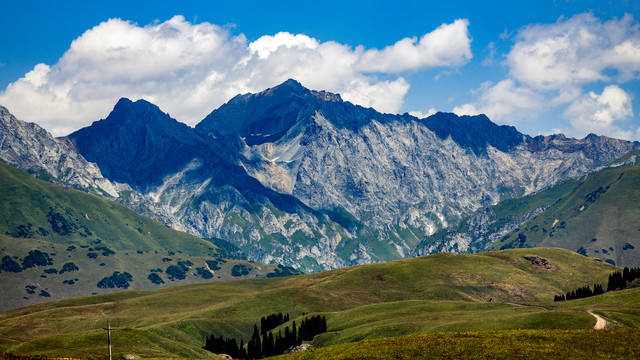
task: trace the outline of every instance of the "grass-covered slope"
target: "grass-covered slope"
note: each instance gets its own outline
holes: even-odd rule
[[[148,290],[170,285],[233,278],[232,269],[238,264],[235,274],[239,277],[264,276],[274,270],[276,266],[233,260],[226,261],[220,258],[221,253],[213,243],[188,234],[176,231],[160,223],[137,214],[123,206],[83,192],[41,181],[18,169],[0,162],[0,311],[49,300],[126,289]],[[110,278],[101,287],[97,284],[105,277]]]
[[[73,243],[77,245],[95,245],[98,240],[113,250],[172,250],[178,248],[189,255],[216,254],[215,247],[209,242],[188,234],[176,231],[158,222],[139,215],[123,206],[80,191],[62,187],[37,179],[19,169],[0,162],[0,236],[18,239],[40,239],[62,244]]]
[[[471,330],[540,329],[579,329],[592,327],[595,320],[582,309],[564,308],[560,305],[549,310],[533,306],[515,306],[508,302],[552,301],[554,295],[596,282],[605,283],[609,274],[617,269],[608,264],[561,249],[519,249],[472,255],[438,254],[380,264],[365,265],[287,278],[243,280],[187,285],[146,292],[125,292],[70,299],[36,305],[0,314],[0,350],[20,354],[39,354],[53,356],[93,356],[104,353],[104,327],[107,317],[119,330],[114,333],[114,350],[117,356],[129,354],[145,357],[182,357],[199,358],[211,356],[201,349],[206,335],[213,334],[247,340],[260,317],[279,312],[288,313],[299,325],[303,313],[321,313],[327,317],[329,332],[318,336],[315,341],[316,345],[326,345],[384,337],[446,331]],[[638,311],[637,302],[627,311]]]
[[[431,359],[435,360],[446,359],[499,359],[503,360],[536,359],[558,360],[573,359],[637,359],[637,339],[640,334],[637,329],[617,329],[610,331],[576,330],[522,330],[479,332],[461,332],[415,335],[378,339],[337,345],[271,358],[281,360],[392,360],[401,359],[422,360]]]
[[[311,359],[370,359],[374,360],[397,359],[511,359],[638,359],[637,341],[640,335],[640,287],[577,300],[554,303],[536,303],[529,306],[516,306],[509,304],[467,304],[456,302],[429,302],[395,303],[384,305],[394,309],[362,308],[329,315],[326,320],[331,326],[328,333],[316,337],[313,344],[321,346],[310,351],[276,357],[283,360]],[[593,331],[595,321],[588,311],[602,315],[608,321],[607,330]],[[377,334],[382,326],[389,328],[383,335]]]
[[[560,247],[576,251],[584,255],[601,259],[615,265],[634,267],[640,266],[640,162],[635,161],[639,151],[634,151],[603,170],[589,176],[563,195],[545,211],[524,224],[516,231],[492,245],[492,249],[501,249],[527,247]]]

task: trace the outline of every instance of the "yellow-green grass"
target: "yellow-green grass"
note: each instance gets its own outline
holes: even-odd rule
[[[455,332],[415,335],[385,338],[330,346],[271,358],[286,360],[310,360],[314,359],[331,360],[345,360],[430,359],[574,359],[637,359],[640,355],[638,344],[640,330],[625,328],[612,330],[522,330],[475,332]]]
[[[171,287],[154,291],[113,293],[40,304],[0,314],[0,338],[14,338],[21,342],[0,340],[0,350],[18,354],[36,354],[52,356],[81,356],[85,353],[104,353],[104,341],[93,341],[105,335],[103,329],[108,318],[126,337],[126,347],[113,346],[116,355],[133,354],[144,357],[205,357],[210,355],[200,351],[206,335],[213,334],[247,340],[260,317],[279,312],[287,313],[300,324],[302,312],[323,314],[327,317],[329,332],[318,337],[315,343],[322,345],[409,334],[469,330],[541,329],[579,329],[592,327],[596,321],[578,305],[557,305],[554,309],[546,310],[528,302],[548,302],[557,294],[596,282],[603,283],[616,267],[560,249],[520,249],[473,255],[439,254],[381,264],[366,265],[287,278],[228,281]],[[534,256],[548,260],[553,269],[541,269],[524,258]],[[612,311],[636,312],[636,308],[627,308],[609,299]],[[522,302],[531,306],[509,305],[504,302]],[[161,344],[155,347],[147,346],[150,341]],[[603,314],[596,305],[592,310]],[[64,346],[71,340],[73,346]]]
[[[50,255],[54,265],[28,268],[18,273],[12,272],[0,272],[0,310],[6,310],[44,301],[117,291],[123,289],[111,288],[101,289],[96,285],[103,277],[109,276],[115,271],[131,273],[133,280],[129,282],[131,290],[150,290],[174,285],[234,279],[232,272],[233,266],[240,264],[251,267],[250,273],[238,278],[247,278],[264,277],[276,268],[276,264],[263,264],[242,260],[222,259],[205,255],[196,256],[164,250],[150,251],[113,250],[108,256],[104,256],[101,251],[77,246],[71,250],[67,250],[71,244],[60,244],[38,239],[4,239],[0,237],[0,249],[11,248],[13,254],[20,254],[24,256],[31,250],[39,250]],[[165,271],[168,266],[175,265],[181,261],[189,261],[193,264],[187,272],[185,279],[170,280]],[[206,261],[216,260],[220,268],[214,271],[211,279],[205,279],[197,273],[197,268],[207,268]],[[75,264],[79,270],[65,273],[46,273],[49,269],[61,270],[64,264],[69,262]],[[165,284],[156,284],[147,279],[152,270],[163,280]],[[44,297],[39,294],[44,289],[51,297]],[[88,258],[87,253],[99,254],[96,258]],[[27,286],[33,287],[32,294],[27,293]],[[64,282],[73,280],[73,285]]]
[[[585,312],[590,311],[605,317],[610,322],[609,327],[616,327],[620,326],[631,327],[640,327],[640,288],[634,288],[621,291],[616,291],[608,292],[602,295],[582,299],[550,303],[545,306],[551,309],[561,311],[581,311]]]

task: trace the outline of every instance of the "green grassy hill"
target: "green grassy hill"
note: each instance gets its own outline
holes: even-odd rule
[[[97,285],[105,277],[113,278],[114,272],[131,274],[131,279],[126,281],[129,289],[144,290],[178,284],[234,278],[232,271],[235,265],[239,277],[262,277],[274,271],[277,265],[264,265],[241,260],[225,260],[221,258],[224,254],[214,243],[170,228],[158,222],[139,215],[123,206],[83,192],[58,186],[38,179],[14,167],[0,162],[0,311],[48,300],[122,290],[107,281],[104,288]]]
[[[620,315],[618,321],[624,325],[637,326],[639,292],[629,289],[629,298],[591,303],[572,302],[547,304],[555,295],[583,286],[606,282],[609,274],[618,269],[610,265],[563,249],[512,249],[511,250],[471,255],[437,254],[387,263],[366,265],[286,278],[242,280],[186,285],[145,292],[133,291],[69,299],[34,305],[0,314],[0,350],[17,354],[36,354],[52,356],[99,356],[104,353],[105,325],[107,317],[118,330],[114,332],[114,353],[118,356],[207,358],[214,356],[201,349],[206,336],[212,334],[247,340],[260,317],[279,312],[288,313],[299,324],[303,318],[302,313],[323,314],[327,319],[329,331],[316,337],[314,344],[320,346],[387,337],[450,331],[498,331],[514,329],[583,329],[593,327],[596,320],[585,311],[605,309]]]
[[[588,256],[602,259],[614,265],[634,267],[640,266],[640,162],[636,161],[639,151],[633,151],[607,168],[589,176],[563,195],[552,205],[547,210],[523,224],[520,228],[491,246],[492,249],[501,249],[531,247],[562,247]]]
[[[343,359],[438,359],[449,358],[472,359],[636,359],[638,355],[637,341],[640,335],[640,287],[583,299],[556,303],[535,303],[525,307],[506,304],[472,304],[436,302],[416,302],[412,304],[388,304],[395,310],[376,309],[357,309],[327,316],[327,322],[333,326],[330,332],[317,336],[313,344],[319,346],[311,351],[274,357],[281,360]],[[596,331],[590,329],[596,323],[587,311],[595,312],[609,321],[608,330]],[[384,337],[372,335],[380,326],[396,326],[398,335]],[[365,323],[364,319],[371,320],[368,331],[352,323],[357,322]],[[368,334],[360,338],[342,338],[351,334]],[[350,312],[362,311],[360,315],[348,316]],[[421,323],[424,328],[415,330]],[[412,316],[417,320],[408,321]]]

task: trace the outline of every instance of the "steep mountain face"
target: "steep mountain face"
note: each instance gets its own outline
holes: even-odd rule
[[[513,127],[496,125],[484,116],[461,116],[439,113],[425,119],[404,115],[383,114],[341,100],[340,95],[306,89],[293,79],[257,94],[239,95],[211,113],[194,130],[179,123],[148,102],[121,100],[107,118],[68,136],[65,141],[90,161],[95,161],[108,179],[128,183],[168,219],[179,219],[179,226],[194,234],[225,239],[242,248],[251,259],[264,262],[278,262],[311,271],[401,258],[408,255],[438,250],[431,247],[433,234],[501,200],[535,193],[558,183],[590,173],[640,144],[590,135],[584,139],[567,139],[560,135],[532,138],[520,133]],[[462,252],[481,250],[496,239],[495,233],[487,240],[456,241],[454,250]],[[488,216],[477,218],[478,231],[489,234]],[[517,222],[524,222],[531,214],[521,214]],[[505,233],[515,226],[500,228],[499,234]]]
[[[253,145],[276,141],[300,120],[300,114],[305,107],[319,107],[324,101],[335,102],[342,102],[340,96],[322,91],[313,91],[305,88],[295,80],[289,80],[279,86],[265,91],[259,94],[251,94],[237,95],[221,108],[215,110],[195,127],[201,133],[209,133],[227,135],[240,135],[248,145]]]
[[[142,190],[147,186],[152,186],[162,182],[163,178],[180,170],[194,158],[213,158],[214,153],[208,152],[212,147],[206,145],[201,137],[186,125],[171,118],[156,106],[144,100],[140,100],[134,103],[128,99],[121,99],[106,119],[95,122],[90,126],[70,134],[67,138],[86,159],[97,164],[108,178],[130,185]],[[161,161],[162,166],[158,166]]]
[[[80,155],[52,137],[48,132],[36,124],[23,122],[17,119],[5,108],[0,105],[0,158],[36,176],[74,186],[90,192],[97,193],[117,198],[119,187],[103,176],[98,166],[87,161]]]
[[[481,155],[486,154],[487,146],[489,145],[502,152],[507,152],[514,149],[523,143],[527,138],[511,126],[499,126],[490,121],[485,115],[473,116],[464,116],[460,117],[451,113],[438,113],[421,121],[443,141],[449,137],[459,145],[472,151],[477,155]]]

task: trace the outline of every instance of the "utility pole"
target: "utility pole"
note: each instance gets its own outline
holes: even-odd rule
[[[107,330],[108,334],[108,356],[109,360],[112,360],[111,341],[111,329],[109,320],[107,320],[107,328],[104,328],[102,329]]]

